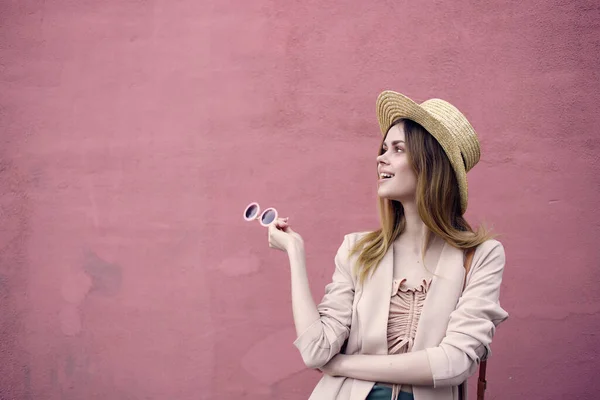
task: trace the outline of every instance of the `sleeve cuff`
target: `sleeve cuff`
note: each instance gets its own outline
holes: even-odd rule
[[[434,388],[440,387],[440,381],[448,378],[450,374],[449,365],[449,360],[444,350],[440,347],[433,348],[429,348],[425,349],[426,351],[430,366],[434,383]]]
[[[293,343],[298,349],[302,353],[310,343],[320,336],[322,327],[320,326],[321,322],[320,318],[312,323],[306,330],[299,335]]]
[[[470,377],[476,370],[478,362],[472,360],[464,353],[460,350],[451,346],[443,346],[425,349],[428,357],[434,383],[434,388],[440,387],[460,385]]]

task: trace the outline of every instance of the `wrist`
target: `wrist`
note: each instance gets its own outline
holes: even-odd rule
[[[347,355],[343,354],[338,354],[334,359],[333,371],[336,376],[345,376],[344,373],[344,369],[346,362],[348,358]]]
[[[293,257],[304,256],[305,251],[304,247],[304,243],[300,241],[293,241],[290,245],[287,250],[288,256]]]

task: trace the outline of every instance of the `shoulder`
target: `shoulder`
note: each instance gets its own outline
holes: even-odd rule
[[[353,232],[345,234],[342,242],[338,249],[337,256],[340,257],[346,261],[350,261],[350,259],[354,259],[359,256],[357,252],[352,256],[350,255],[356,244],[359,241],[371,232],[367,231],[363,231],[361,232]]]
[[[505,250],[503,244],[499,241],[495,239],[488,239],[476,247],[473,259],[473,265],[480,268],[487,266],[493,269],[497,269],[502,270],[504,267],[506,259]]]
[[[504,247],[502,243],[496,239],[489,239],[478,245],[475,251],[475,256],[489,255],[490,253],[503,254],[505,253]]]
[[[352,249],[356,243],[362,239],[372,231],[361,231],[359,232],[354,232],[348,233],[344,235],[343,245],[345,245],[348,249]]]

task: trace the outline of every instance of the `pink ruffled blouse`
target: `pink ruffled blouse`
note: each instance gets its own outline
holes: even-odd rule
[[[421,284],[415,287],[408,287],[405,283],[407,279],[396,279],[393,283],[388,322],[388,331],[387,335],[388,345],[388,354],[397,354],[409,352],[412,350],[421,313],[426,296],[431,283],[431,279],[423,279]],[[401,385],[395,384],[392,391],[392,399],[396,399],[401,389]]]

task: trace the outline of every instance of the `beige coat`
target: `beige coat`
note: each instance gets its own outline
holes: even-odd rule
[[[480,245],[475,252],[464,293],[462,291],[464,276],[464,252],[445,243],[438,263],[433,272],[435,273],[423,307],[412,351],[426,350],[434,378],[434,386],[413,386],[414,400],[457,400],[459,387],[466,379],[476,371],[480,360],[490,356],[490,344],[497,325],[509,316],[499,303],[499,293],[505,261],[504,247],[496,240],[488,240]],[[335,269],[331,283],[326,286],[324,297],[318,308],[321,317],[296,339],[294,343],[299,350],[306,365],[311,368],[320,368],[339,352],[347,338],[346,354],[388,354],[387,326],[393,278],[394,249],[390,247],[373,276],[360,285],[352,271],[357,256],[349,257],[349,249],[366,232],[347,234],[335,257]],[[374,383],[345,377],[334,377],[324,374],[312,393],[310,400],[365,400]]]

